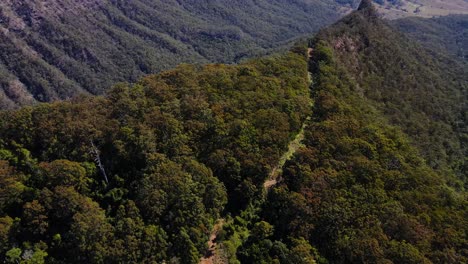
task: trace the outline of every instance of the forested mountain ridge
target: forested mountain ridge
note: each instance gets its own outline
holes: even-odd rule
[[[339,62],[346,67],[351,76],[358,84],[358,91],[372,102],[389,119],[391,123],[400,127],[411,137],[431,166],[439,169],[448,165],[466,177],[466,170],[463,162],[468,147],[466,143],[467,124],[466,117],[468,106],[468,79],[467,75],[468,67],[463,61],[459,61],[446,55],[444,50],[434,50],[426,49],[417,43],[408,39],[388,26],[373,13],[374,20],[368,23],[361,17],[356,15],[346,17],[332,27],[319,33],[318,38],[325,40],[334,47],[336,56]]]
[[[134,82],[144,74],[153,73],[172,68],[181,63],[233,63],[243,59],[268,53],[300,36],[308,35],[340,17],[335,1],[286,0],[236,1],[218,0],[214,1],[136,0],[129,1],[99,0],[73,1],[69,0],[43,1],[30,0],[20,1],[7,0],[0,2],[0,108],[69,98],[81,93],[100,94],[117,82]]]
[[[464,263],[468,261],[467,243],[467,214],[466,169],[461,164],[466,161],[467,120],[460,117],[467,90],[466,76],[457,72],[460,68],[451,66],[454,61],[427,51],[395,31],[379,18],[368,1],[359,10],[319,33],[310,43],[313,55],[309,64],[313,76],[312,95],[314,103],[312,117],[306,128],[303,146],[284,167],[281,182],[271,191],[258,210],[247,210],[226,225],[221,236],[225,241],[221,251],[227,252],[231,263]],[[415,76],[419,73],[430,78]],[[437,111],[444,111],[441,118]]]
[[[0,259],[8,263],[198,263],[206,248],[211,229],[218,218],[226,219],[217,237],[217,254],[230,263],[468,263],[466,171],[467,167],[467,77],[465,64],[444,53],[425,48],[394,30],[378,17],[370,0],[364,0],[357,11],[318,33],[308,44],[298,44],[285,52],[232,65],[215,64],[201,65],[182,64],[173,69],[139,79],[133,84],[123,83],[116,85],[103,96],[82,96],[61,102],[45,103],[14,110],[0,111]],[[91,20],[82,10],[102,8],[102,1],[81,1],[70,13]],[[37,7],[42,12],[60,14],[64,0]],[[41,20],[41,16],[27,8],[29,0],[19,11],[29,15],[31,25]],[[264,183],[275,169],[282,167],[277,179],[266,192]],[[143,1],[111,1],[116,5],[137,5]],[[43,83],[47,72],[37,71],[38,81]],[[291,143],[295,145],[291,159],[286,154]],[[18,64],[19,69],[28,63],[26,59]],[[18,48],[5,40],[5,47]],[[269,1],[268,4],[292,1]]]

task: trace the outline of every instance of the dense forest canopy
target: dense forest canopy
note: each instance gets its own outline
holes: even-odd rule
[[[168,261],[175,263],[196,263],[205,249],[210,228],[226,207],[232,212],[242,209],[263,190],[262,185],[268,171],[276,162],[309,113],[308,78],[305,47],[297,47],[296,51],[244,63],[237,66],[211,65],[202,66],[182,65],[173,70],[144,78],[133,85],[122,84],[115,87],[104,97],[85,97],[69,102],[46,104],[0,113],[0,257],[10,263],[41,263],[36,261],[45,260],[49,263],[144,263]]]
[[[368,5],[321,32],[309,44],[314,53],[309,64],[313,76],[312,95],[314,106],[311,120],[307,122],[303,145],[283,169],[282,182],[271,190],[263,202],[257,203],[258,209],[245,211],[227,224],[222,235],[223,245],[220,249],[232,263],[464,263],[468,261],[466,172],[467,142],[467,121],[462,115],[466,110],[467,81],[460,63],[439,54],[430,52],[394,31],[378,18],[372,6]]]
[[[467,200],[468,142],[468,78],[466,61],[459,56],[460,47],[459,36],[450,36],[450,41],[442,45],[438,37],[463,27],[463,17],[417,20],[410,19],[389,24],[380,19],[370,0],[364,0],[356,11],[321,31],[306,44],[296,44],[287,51],[233,65],[219,64],[182,64],[173,69],[139,78],[140,74],[161,69],[182,61],[205,62],[220,59],[229,62],[268,50],[331,19],[325,4],[314,1],[242,1],[243,5],[227,5],[227,1],[69,1],[41,2],[8,0],[0,4],[0,34],[14,38],[0,38],[0,47],[9,52],[0,54],[0,78],[4,91],[14,91],[15,103],[71,97],[77,91],[99,94],[111,82],[131,79],[135,83],[119,82],[101,96],[80,95],[61,102],[43,103],[14,110],[0,111],[0,259],[7,263],[200,263],[217,222],[216,247],[211,250],[222,263],[468,263],[468,204]],[[430,42],[420,34],[427,25],[434,28],[428,34]],[[12,106],[11,95],[5,94],[4,106]],[[413,36],[408,37],[394,30],[396,25]],[[71,17],[63,17],[64,6],[75,3],[67,12]],[[93,37],[86,30],[86,23],[94,24]],[[324,9],[323,17],[305,14]],[[69,22],[78,17],[83,26]],[[353,6],[356,1],[340,1]],[[49,37],[57,41],[50,46]],[[91,8],[97,12],[82,13]],[[228,51],[226,43],[234,45]]]
[[[352,15],[345,18],[330,28],[319,33],[318,38],[325,40],[334,48],[338,62],[345,67],[358,86],[358,92],[383,113],[392,125],[397,125],[410,137],[430,166],[436,169],[450,169],[466,181],[467,165],[465,158],[468,153],[466,134],[468,130],[466,115],[468,108],[468,68],[465,62],[446,55],[445,49],[429,50],[408,39],[385,24],[382,20],[378,19],[368,22],[358,15]],[[376,18],[376,15],[367,15]]]

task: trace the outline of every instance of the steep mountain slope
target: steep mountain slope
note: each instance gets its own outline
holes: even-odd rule
[[[431,166],[439,169],[444,168],[466,173],[461,162],[465,156],[467,148],[465,136],[467,131],[466,122],[468,74],[466,64],[453,59],[441,52],[428,50],[409,40],[386,25],[383,21],[376,19],[373,24],[367,22],[358,15],[348,17],[329,29],[321,32],[318,37],[330,43],[340,64],[344,66],[358,85],[358,92],[368,99],[389,119],[392,124],[399,126],[411,137]]]
[[[284,168],[283,181],[271,191],[260,213],[255,216],[244,215],[225,228],[228,238],[226,249],[239,244],[236,256],[241,263],[462,263],[468,262],[467,242],[467,191],[459,179],[466,176],[466,168],[457,167],[467,159],[467,120],[462,118],[461,113],[466,113],[461,104],[466,103],[467,80],[453,61],[427,51],[395,31],[378,18],[368,0],[359,10],[329,28],[322,31],[310,42],[313,53],[310,63],[313,79],[312,96],[314,100],[313,116],[305,131],[304,146]],[[243,224],[244,219],[252,219],[251,224]],[[238,228],[247,226],[248,231]]]
[[[294,0],[229,1],[225,0],[208,1],[144,0],[121,1],[113,0],[68,0],[46,1],[27,0],[23,1],[6,0],[0,2],[0,107],[13,107],[34,102],[68,98],[79,93],[99,94],[117,82],[137,80],[142,75],[174,67],[181,63],[236,62],[244,58],[266,53],[285,44],[290,40],[315,31],[321,27],[334,21],[339,17],[334,1]]]
[[[153,73],[176,66],[181,63],[205,63],[209,62],[228,63],[237,62],[245,58],[264,54],[288,44],[292,40],[311,33],[337,20],[342,13],[350,11],[359,1],[325,0],[277,0],[269,1],[237,0],[233,1],[221,0],[210,1],[142,0],[128,1],[106,0],[64,0],[48,1],[26,0],[20,1],[6,0],[0,2],[0,108],[8,108],[40,102],[68,98],[81,93],[100,94],[118,81],[135,81],[144,74]],[[398,6],[401,1],[375,1],[382,5]]]
[[[449,16],[427,19],[413,17],[391,21],[391,25],[395,27],[400,31],[403,32],[417,40],[422,44],[434,50],[444,50],[455,56],[468,61],[468,15],[453,15]]]

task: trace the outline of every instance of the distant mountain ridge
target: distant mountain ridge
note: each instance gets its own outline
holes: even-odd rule
[[[44,1],[31,0],[19,1],[8,0],[0,2],[0,108],[68,98],[80,93],[100,94],[116,82],[134,81],[143,75],[171,68],[181,63],[232,63],[247,57],[265,54],[299,36],[311,33],[339,18],[334,1],[279,0],[269,1],[237,0],[233,1],[221,0],[214,1],[138,0],[127,1],[101,0],[74,1],[70,0]]]
[[[412,16],[424,17],[429,18],[439,16],[444,16],[454,14],[468,14],[468,2],[465,0],[373,0],[376,10],[387,19],[397,19]],[[337,3],[350,6],[357,6],[362,1],[358,0],[336,0]]]
[[[101,94],[117,82],[133,82],[144,75],[172,68],[181,63],[235,63],[244,59],[267,54],[283,48],[300,37],[312,34],[321,28],[334,22],[344,14],[356,8],[359,0],[236,0],[232,1],[224,0],[135,0],[129,1],[107,0],[61,0],[49,1],[27,0],[6,0],[0,2],[0,109],[70,98],[80,94]],[[373,4],[385,15],[389,7],[397,7],[410,1],[377,1]],[[421,15],[417,13],[406,12],[405,15]]]

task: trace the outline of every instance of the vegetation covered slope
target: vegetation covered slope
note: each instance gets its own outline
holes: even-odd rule
[[[468,15],[452,15],[448,16],[428,19],[414,17],[396,20],[392,21],[391,24],[399,30],[416,39],[423,45],[435,50],[444,50],[449,53],[467,61],[468,61]]]
[[[434,51],[425,49],[415,42],[409,40],[386,25],[372,14],[367,15],[374,20],[368,21],[361,15],[363,11],[346,18],[332,27],[319,33],[318,38],[325,40],[333,47],[338,62],[349,72],[351,77],[358,85],[357,91],[388,118],[391,124],[399,126],[410,137],[430,166],[436,169],[445,169],[452,170],[464,178],[466,177],[466,164],[464,160],[468,148],[466,140],[467,127],[468,79],[466,64],[444,54],[442,50]]]
[[[370,3],[366,0],[359,10],[331,27],[320,32],[310,44],[312,58],[308,65],[313,77],[312,93],[313,111],[310,121],[310,92],[305,48],[297,47],[285,54],[251,61],[235,66],[218,65],[196,66],[184,64],[173,70],[144,78],[133,85],[119,84],[104,97],[81,97],[68,102],[43,104],[14,111],[0,112],[0,257],[6,263],[197,263],[205,250],[211,227],[221,215],[226,216],[226,224],[219,237],[223,251],[231,263],[462,263],[468,262],[467,243],[466,154],[467,142],[467,83],[464,64],[437,52],[430,52],[399,34],[378,19]],[[303,144],[282,168],[280,183],[269,191],[265,200],[264,183],[301,127],[305,129]],[[78,11],[92,6],[99,9],[100,1],[80,1]]]
[[[44,104],[15,111],[0,112],[0,258],[8,263],[139,263],[196,263],[205,251],[211,227],[227,205],[231,213],[243,208],[263,190],[263,182],[301,126],[309,112],[307,59],[305,48],[296,48],[294,52],[248,62],[237,66],[215,65],[200,66],[182,65],[173,70],[143,78],[134,85],[118,85],[104,97],[83,97],[71,102]]]
[[[353,0],[255,0],[217,0],[213,1],[139,0],[126,1],[108,0],[62,0],[48,1],[26,0],[21,1],[3,0],[0,4],[0,108],[12,108],[23,105],[69,98],[82,93],[101,94],[113,84],[123,81],[134,82],[143,75],[171,68],[181,63],[227,63],[238,62],[245,58],[265,54],[284,46],[294,39],[312,33],[338,19],[341,15],[356,6],[359,1]],[[400,1],[374,1],[378,4],[398,6]]]
[[[457,68],[452,68],[438,57],[433,57],[393,31],[377,18],[372,8],[364,8],[322,32],[310,43],[314,54],[310,64],[314,83],[312,92],[314,101],[313,115],[305,131],[304,145],[286,165],[283,171],[283,182],[271,191],[262,209],[250,224],[237,251],[237,258],[240,263],[466,263],[468,259],[467,218],[468,209],[466,190],[450,169],[445,170],[433,164],[453,164],[464,160],[466,154],[455,154],[453,147],[458,151],[466,151],[466,130],[460,130],[451,122],[459,118],[460,93],[466,91],[465,75],[455,75]],[[440,119],[438,113],[442,108],[448,116]],[[237,230],[234,223],[234,228],[227,229],[228,235],[234,237],[231,230]],[[453,160],[442,153],[454,153]],[[431,78],[417,77],[418,72]],[[410,128],[418,126],[417,134]],[[439,69],[433,64],[446,66]],[[400,65],[397,70],[390,67]],[[448,105],[438,105],[444,101]]]
[[[298,0],[263,0],[259,1],[247,0],[185,1],[165,0],[134,0],[130,1],[100,0],[75,1],[69,0],[47,1],[27,0],[23,1],[5,0],[0,2],[0,108],[68,98],[80,93],[99,94],[117,82],[126,81],[134,82],[143,75],[175,67],[182,62],[189,63],[205,63],[209,62],[224,63],[238,62],[244,58],[267,53],[293,39],[316,31],[321,27],[331,23],[339,17],[334,1]]]

